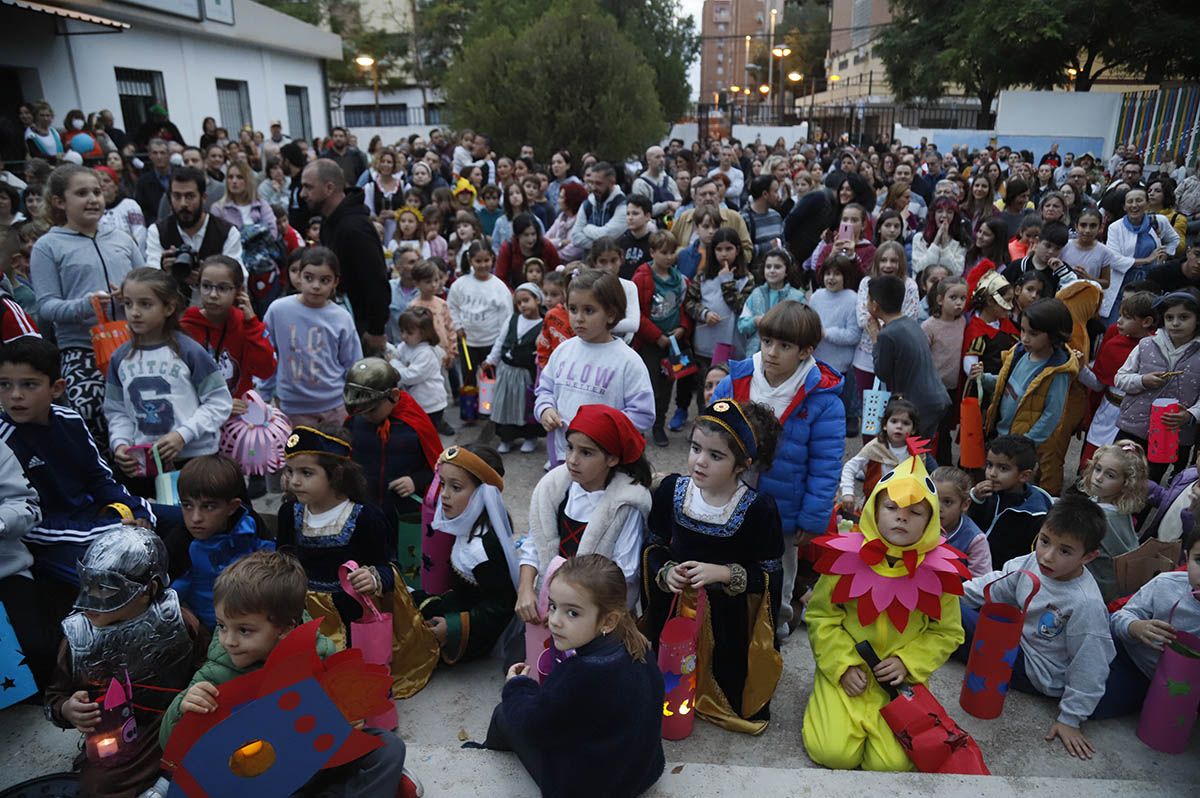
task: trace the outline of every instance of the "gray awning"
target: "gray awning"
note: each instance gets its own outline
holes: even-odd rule
[[[35,12],[112,28],[122,31],[132,28],[129,24],[108,18],[29,0],[0,0],[3,4]]]

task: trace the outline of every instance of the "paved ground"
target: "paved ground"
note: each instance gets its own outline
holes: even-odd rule
[[[731,733],[699,720],[689,740],[665,743],[668,769],[651,795],[669,796],[757,794],[767,796],[847,796],[868,794],[907,798],[911,796],[1096,796],[1195,796],[1200,794],[1200,732],[1187,752],[1176,757],[1154,752],[1135,738],[1135,718],[1090,723],[1084,728],[1098,751],[1088,763],[1070,758],[1059,744],[1041,740],[1056,715],[1054,701],[1015,693],[1008,698],[1003,716],[990,722],[971,718],[957,704],[963,666],[950,662],[935,675],[930,687],[950,712],[978,740],[994,778],[973,778],[908,774],[835,773],[816,767],[805,753],[800,738],[801,719],[813,678],[813,660],[806,636],[800,630],[784,643],[785,670],[772,706],[773,723],[758,739]],[[533,796],[534,787],[512,754],[459,750],[462,739],[482,740],[504,679],[499,661],[484,661],[438,671],[427,688],[413,698],[400,703],[400,733],[409,746],[409,766],[423,779],[429,796]],[[78,737],[48,725],[35,707],[16,707],[0,713],[0,786],[68,767]],[[517,530],[525,528],[528,498],[541,472],[545,451],[506,455],[506,493]],[[656,471],[681,471],[686,457],[682,434],[673,434],[669,449],[647,448]],[[466,429],[456,440],[470,442],[478,432]]]

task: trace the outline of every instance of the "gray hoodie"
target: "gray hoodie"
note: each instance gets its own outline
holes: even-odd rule
[[[91,348],[90,328],[98,322],[89,298],[92,293],[119,287],[130,270],[144,265],[144,258],[132,238],[124,232],[112,230],[99,233],[93,238],[64,227],[53,227],[34,244],[30,259],[31,278],[38,305],[39,319],[53,325],[60,348]],[[114,311],[119,319],[124,317],[120,304],[108,303],[105,311],[112,320]]]
[[[1044,695],[1060,698],[1058,721],[1076,728],[1093,713],[1104,693],[1110,663],[1116,653],[1108,627],[1108,613],[1094,578],[1085,568],[1079,577],[1064,581],[1045,576],[1040,570],[1034,553],[1007,561],[1002,570],[965,581],[963,601],[970,606],[979,607],[983,602],[983,587],[1004,575],[1021,569],[1040,575],[1041,588],[1028,607],[1021,639],[1026,674],[1035,688]],[[1031,588],[1028,578],[1022,575],[998,582],[991,590],[991,600],[1016,605],[1023,603]]]
[[[0,580],[16,575],[33,578],[29,570],[34,558],[22,540],[23,536],[42,520],[38,495],[26,478],[20,463],[6,443],[0,441]]]

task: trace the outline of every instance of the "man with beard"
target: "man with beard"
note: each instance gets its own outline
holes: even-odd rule
[[[170,188],[171,214],[148,228],[146,250],[146,265],[160,268],[173,274],[180,283],[195,289],[199,264],[208,256],[222,254],[241,262],[242,246],[240,233],[236,227],[209,214],[204,207],[206,185],[205,174],[196,168],[180,167],[172,174]],[[191,252],[190,269],[184,263],[177,266],[176,261],[185,243]]]

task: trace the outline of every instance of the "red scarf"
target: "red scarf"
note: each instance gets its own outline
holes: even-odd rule
[[[443,447],[441,440],[429,416],[407,392],[400,390],[399,398],[389,417],[378,426],[378,434],[381,442],[384,462],[386,462],[387,445],[390,438],[391,421],[399,421],[411,428],[417,435],[424,456],[431,471],[435,468]]]

